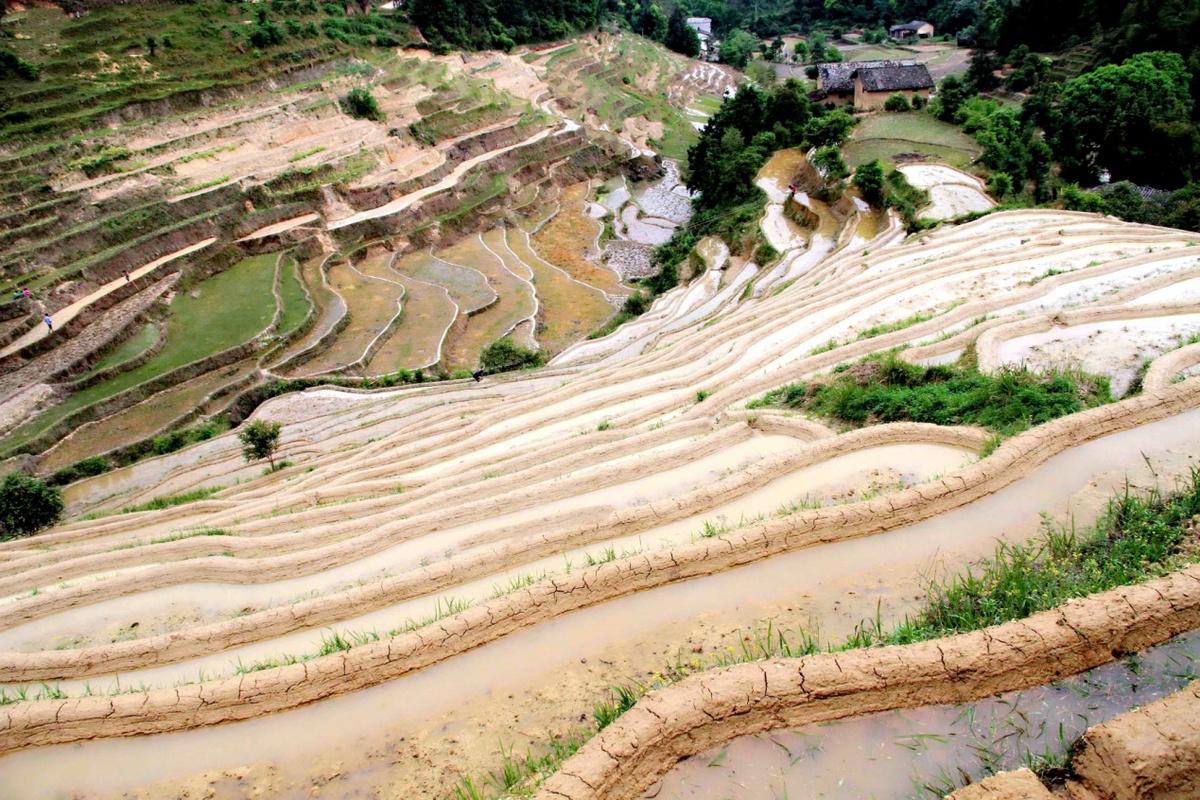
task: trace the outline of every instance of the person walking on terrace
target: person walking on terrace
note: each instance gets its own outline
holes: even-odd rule
[[[43,320],[46,325],[48,329],[48,333],[53,333],[53,322],[52,317],[48,314],[43,314]]]

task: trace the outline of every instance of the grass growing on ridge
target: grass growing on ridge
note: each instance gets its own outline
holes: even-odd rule
[[[1196,536],[1186,525],[1200,510],[1200,469],[1193,469],[1188,478],[1172,491],[1155,490],[1139,495],[1128,490],[1111,499],[1099,522],[1085,530],[1046,523],[1042,537],[1025,544],[999,543],[994,556],[959,574],[929,584],[924,607],[889,630],[879,618],[861,623],[847,641],[822,647],[819,636],[803,629],[790,636],[770,622],[742,640],[741,648],[704,660],[680,661],[666,669],[653,685],[630,684],[616,686],[592,708],[593,723],[552,739],[539,750],[519,757],[503,750],[500,769],[480,779],[462,777],[453,794],[457,800],[533,796],[538,785],[591,738],[614,721],[648,691],[671,684],[702,670],[780,657],[794,657],[862,648],[925,641],[1007,622],[1059,606],[1068,600],[1157,577],[1200,559]]]
[[[1005,368],[994,374],[984,374],[971,367],[946,365],[924,366],[909,364],[890,354],[880,358],[868,358],[828,380],[788,384],[748,403],[747,408],[778,406],[803,409],[853,426],[900,421],[912,421],[948,425],[978,424],[1006,436],[1056,418],[1112,401],[1107,379],[1076,371],[1032,372],[1026,369]]]

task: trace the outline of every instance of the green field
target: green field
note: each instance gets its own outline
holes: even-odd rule
[[[979,156],[981,149],[977,143],[955,126],[936,119],[924,112],[898,113],[880,112],[869,116],[858,125],[842,149],[848,165],[855,167],[873,160],[880,160],[891,166],[895,166],[895,156],[905,153],[916,153],[933,160],[943,161],[958,168],[965,168]]]
[[[131,337],[123,342],[95,364],[93,368],[79,377],[86,378],[103,370],[126,362],[140,355],[159,341],[158,327],[152,323],[146,323]]]
[[[272,292],[276,254],[270,253],[246,259],[190,289],[179,292],[170,305],[165,345],[157,354],[143,365],[76,393],[60,404],[15,430],[4,439],[4,451],[9,452],[26,443],[71,413],[191,362],[222,351],[247,341],[264,329],[273,318],[275,307]]]
[[[291,256],[285,256],[281,267],[282,275],[280,285],[280,292],[283,308],[278,330],[281,335],[292,331],[301,324],[308,314],[310,303],[298,278],[296,262]]]

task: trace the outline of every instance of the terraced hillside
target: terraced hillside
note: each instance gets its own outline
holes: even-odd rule
[[[1023,622],[936,642],[728,666],[763,620],[840,640],[867,618],[889,623],[916,609],[931,570],[954,572],[992,552],[996,538],[1019,544],[1039,533],[1042,513],[1083,526],[1097,520],[1111,491],[1186,477],[1200,441],[1199,329],[1196,234],[1056,210],[1007,211],[907,237],[897,217],[805,199],[816,227],[798,225],[790,191],[804,155],[783,150],[762,169],[763,231],[780,255],[759,265],[710,240],[700,247],[706,270],[609,335],[567,346],[543,370],[371,391],[328,386],[266,400],[252,417],[283,423],[280,471],[245,462],[233,432],[66,487],[71,521],[30,539],[0,543],[0,660],[4,675],[0,769],[25,796],[303,795],[352,796],[368,785],[418,798],[503,792],[497,752],[544,754],[510,774],[539,797],[636,797],[661,785],[689,797],[690,758],[758,732],[935,702],[972,701],[1091,669],[1200,625],[1190,558],[1173,554],[1154,584],[1106,593]],[[428,293],[423,312],[444,323],[447,298],[469,320],[449,325],[444,347],[458,353],[504,329],[517,330],[555,290],[589,297],[608,290],[551,261],[538,239],[511,225],[399,256],[376,246],[301,263],[319,319],[349,313],[344,339],[305,362],[317,371],[355,358],[420,358],[386,340],[404,329],[404,302],[418,282],[446,287],[440,312]],[[638,694],[619,699],[594,739],[588,701],[625,682],[661,687],[613,722]],[[398,318],[375,350],[352,325],[367,280],[382,284],[361,299]],[[750,755],[735,774],[768,779]]]
[[[717,98],[734,77],[714,67],[707,80],[696,80],[696,64],[634,35],[597,35],[533,51],[440,55],[402,46],[416,40],[403,15],[381,10],[346,17],[332,8],[280,2],[241,21],[232,7],[202,3],[191,18],[174,9],[93,8],[76,18],[54,7],[33,6],[2,18],[17,53],[42,69],[34,85],[7,74],[0,81],[13,92],[0,125],[0,164],[4,165],[0,305],[0,470],[34,470],[63,484],[206,438],[236,422],[279,380],[360,384],[366,381],[442,380],[474,371],[484,348],[506,335],[550,358],[611,318],[631,288],[584,236],[592,221],[580,199],[625,168],[631,149],[648,146],[647,130],[675,141],[678,156],[695,133],[683,110],[698,97]],[[232,40],[273,23],[288,29],[281,42],[222,61],[210,37]],[[653,83],[631,87],[606,63],[619,51],[635,66],[653,64]],[[347,98],[358,89],[373,96],[379,113],[352,114]],[[582,75],[595,102],[607,105],[602,118],[578,104]],[[554,253],[540,251],[536,232],[549,226],[556,232]],[[96,64],[86,83],[74,79],[67,64]]]

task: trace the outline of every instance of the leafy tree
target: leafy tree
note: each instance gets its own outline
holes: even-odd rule
[[[666,38],[668,30],[668,20],[659,5],[653,2],[644,3],[636,22],[635,30],[645,37],[661,42]]]
[[[884,105],[885,110],[891,112],[906,112],[912,110],[912,106],[907,98],[902,93],[894,93],[887,98]]]
[[[481,353],[479,361],[480,369],[489,374],[518,369],[540,366],[544,360],[542,354],[536,351],[518,346],[508,336],[490,343]]]
[[[832,63],[842,62],[844,58],[840,50],[835,47],[829,46],[825,48],[824,57],[824,61]]]
[[[269,462],[271,471],[275,469],[274,455],[279,443],[282,426],[280,422],[269,422],[262,420],[256,420],[246,424],[237,435],[241,443],[244,457],[249,462],[266,458]]]
[[[21,58],[8,49],[0,48],[0,78],[6,77],[10,75],[28,81],[34,81],[38,79],[40,70],[37,66],[26,60]]]
[[[700,40],[696,30],[686,24],[686,18],[681,6],[677,5],[669,18],[668,23],[666,37],[664,44],[671,50],[693,58],[700,54]]]
[[[772,86],[776,83],[777,77],[775,71],[766,61],[760,60],[753,60],[746,68],[746,74],[756,84],[763,87],[768,87]]]
[[[793,46],[793,52],[796,60],[802,63],[808,62],[810,58],[810,52],[808,44],[803,40],[797,40]]]
[[[7,538],[27,536],[53,524],[61,517],[63,506],[61,494],[58,489],[50,486],[40,479],[24,473],[10,473],[0,485],[0,534]]]
[[[959,110],[963,103],[974,95],[974,90],[967,82],[957,75],[950,75],[944,79],[938,92],[937,96],[931,106],[931,112],[939,119],[949,122],[957,121]]]
[[[720,53],[721,61],[738,69],[745,68],[754,51],[756,43],[754,36],[744,30],[735,29],[721,42]]]
[[[359,86],[350,90],[344,99],[342,104],[346,113],[355,118],[366,119],[381,121],[384,116],[376,100],[368,90]]]
[[[813,118],[809,124],[807,132],[809,141],[812,146],[833,146],[840,145],[846,138],[856,122],[852,116],[843,110],[837,109]]]
[[[819,148],[814,152],[810,160],[813,166],[821,172],[827,182],[831,183],[847,176],[849,171],[842,157],[839,149],[835,146],[830,145]]]
[[[455,47],[472,49],[511,48],[514,44],[561,39],[596,26],[604,4],[589,0],[558,0],[552,3],[535,3],[489,0],[408,0],[409,17],[435,49],[442,51]]]
[[[1001,198],[1011,193],[1013,189],[1013,178],[1006,172],[999,171],[992,174],[989,183],[989,190],[994,197]]]
[[[776,62],[781,60],[784,47],[784,40],[780,37],[776,36],[772,41],[770,45],[765,52],[766,57],[769,61]]]
[[[882,166],[879,161],[875,160],[859,166],[855,172],[852,183],[858,188],[866,202],[877,207],[883,207],[885,203],[884,192],[884,174]]]
[[[994,53],[983,47],[978,47],[973,50],[967,73],[967,79],[977,91],[986,91],[996,88],[999,84],[999,80],[994,74],[1001,66],[1000,62]]]
[[[975,135],[983,147],[982,161],[994,170],[1006,173],[1014,180],[1044,182],[1048,174],[1051,160],[1050,149],[1031,126],[1022,121],[1019,111],[1013,108],[998,108],[987,118],[984,127]]]
[[[1173,139],[1178,135],[1188,136],[1193,103],[1189,90],[1191,75],[1181,57],[1176,53],[1152,52],[1139,54],[1118,65],[1107,65],[1068,81],[1063,88],[1059,107],[1061,124],[1056,137],[1058,154],[1067,177],[1091,180],[1102,169],[1143,182],[1176,185],[1188,177],[1179,163],[1163,163],[1164,151],[1179,150],[1180,144]]]
[[[826,34],[817,31],[810,34],[808,38],[809,46],[811,53],[811,58],[814,63],[819,63],[827,61],[826,52],[828,44],[828,38]]]

